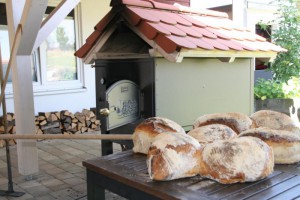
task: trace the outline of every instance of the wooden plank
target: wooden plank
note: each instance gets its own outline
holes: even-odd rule
[[[227,187],[223,189],[217,191],[211,194],[212,197],[219,199],[223,198],[232,194],[237,193],[242,190],[245,190],[245,188],[249,188],[259,184],[263,184],[265,182],[269,179],[278,175],[282,173],[283,172],[277,171],[274,172],[266,178],[258,181],[245,183],[238,183],[230,185],[230,187]]]
[[[42,23],[41,27],[36,38],[36,40],[34,44],[33,50],[36,50],[41,44],[51,33],[67,15],[75,8],[80,1],[81,0],[62,0],[57,6],[47,17]]]
[[[27,55],[23,56],[17,56],[16,61],[16,65],[13,69],[12,77],[13,81],[14,99],[14,105],[16,120],[16,135],[20,135],[35,134],[36,130],[35,129],[34,101],[33,92],[32,78],[31,69],[31,63],[32,59],[31,55]],[[18,168],[20,173],[24,175],[29,175],[38,172],[38,156],[36,144],[36,140],[23,140],[18,142],[17,141],[18,163]]]
[[[27,139],[31,140],[38,139],[92,139],[111,140],[130,140],[132,139],[132,135],[126,134],[79,134],[73,135],[75,134],[70,135],[58,134],[45,134],[41,135],[31,134],[10,134],[4,135],[6,134],[1,134],[0,137],[0,139],[20,139],[22,140]]]
[[[18,50],[17,55],[31,55],[35,41],[39,31],[47,6],[48,0],[27,0],[24,7],[22,17],[20,23],[22,26],[22,35],[19,49]]]
[[[8,26],[9,38],[10,43],[10,47],[12,50],[12,46],[14,38],[15,32],[16,34],[17,27],[19,24],[20,23],[24,7],[26,0],[6,0],[6,8],[7,12],[6,13]]]
[[[293,187],[294,187],[299,184],[300,180],[300,176],[295,176],[276,185],[255,195],[250,197],[249,200],[255,200],[259,198],[262,199],[268,199],[282,193],[287,190]]]
[[[300,185],[298,185],[294,187],[270,199],[271,200],[279,200],[292,199],[299,198],[300,196]]]
[[[237,192],[224,197],[223,199],[233,200],[237,200],[244,199],[248,198],[265,190],[273,186],[291,178],[295,176],[286,173],[282,173],[269,179],[264,180],[264,181],[254,185],[251,187],[247,187],[244,189],[240,190]]]

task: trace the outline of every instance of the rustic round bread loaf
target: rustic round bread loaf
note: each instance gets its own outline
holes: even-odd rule
[[[204,126],[203,126],[193,129],[187,133],[189,135],[194,138],[201,144],[209,143],[213,142],[217,140],[222,140],[232,138],[237,136],[236,132],[235,132],[229,127],[222,124],[212,124]]]
[[[256,125],[256,127],[266,127],[277,130],[283,129],[281,130],[290,129],[292,128],[290,127],[294,127],[296,126],[292,119],[287,115],[283,113],[275,111],[269,110],[261,110],[252,114],[250,117]]]
[[[253,124],[251,119],[246,115],[242,113],[232,112],[228,113],[217,113],[204,115],[195,120],[193,127],[194,128],[211,124],[222,124],[227,126],[234,130],[237,134],[248,129],[252,128]]]
[[[156,136],[150,148],[147,156],[147,160],[148,172],[151,179],[156,180],[162,181],[166,180],[170,180],[198,175],[200,166],[200,154],[201,146],[195,139],[191,137],[186,134],[181,134],[170,132],[162,133]]]
[[[178,124],[175,122],[169,119],[161,117],[153,117],[146,119],[137,126],[133,134],[133,145],[134,143],[133,151],[137,153],[139,152],[140,153],[147,154],[150,146],[154,138],[154,137],[163,132],[172,132],[185,133],[184,129]]]
[[[261,127],[259,128],[251,129],[243,132],[239,135],[240,137],[247,136],[251,136],[259,138],[268,144],[268,145],[272,147],[274,152],[274,160],[275,164],[288,164],[295,163],[300,161],[300,136],[299,134],[284,130],[275,130],[265,127]]]
[[[254,137],[238,137],[232,139],[226,140],[222,140],[216,141],[212,143],[207,143],[203,148],[201,152],[200,171],[200,175],[217,181],[224,184],[229,184],[239,182],[250,182],[258,180],[266,177],[273,172],[274,162],[273,152],[271,147],[269,147],[266,143],[259,139]]]

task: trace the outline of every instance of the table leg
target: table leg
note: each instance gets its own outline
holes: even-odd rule
[[[101,143],[101,148],[102,156],[108,155],[113,153],[113,146],[111,141],[106,140],[102,140]]]
[[[90,200],[105,200],[105,189],[97,184],[94,178],[95,177],[91,171],[87,170],[87,199]]]

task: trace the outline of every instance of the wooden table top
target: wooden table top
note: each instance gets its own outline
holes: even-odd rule
[[[83,164],[87,169],[127,185],[141,191],[145,192],[158,198],[165,199],[228,199],[232,200],[249,199],[277,199],[281,200],[300,198],[300,163],[289,165],[276,165],[273,173],[267,178],[255,182],[245,183],[239,183],[227,185],[221,184],[209,179],[203,178],[199,176],[168,181],[153,181],[148,177],[146,162],[146,156],[141,154],[134,154],[131,150],[89,160],[83,162]]]

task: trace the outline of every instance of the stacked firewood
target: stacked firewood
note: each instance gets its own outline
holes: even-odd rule
[[[39,112],[37,117],[36,118],[36,134],[57,134],[61,133],[60,124],[60,113],[58,112]]]
[[[83,109],[82,112],[77,112],[74,114],[67,110],[65,110],[58,112],[39,112],[35,118],[36,134],[78,134],[86,132],[99,131],[100,129],[100,121],[96,119],[96,117],[93,111],[87,109]],[[15,118],[13,113],[7,113],[8,134],[16,134]],[[5,130],[4,131],[4,126],[3,117],[0,117],[0,134],[4,134]],[[0,147],[5,146],[5,141],[0,140]],[[15,144],[14,139],[9,143]]]
[[[13,113],[7,113],[7,133],[10,134],[15,134],[16,132],[15,122],[15,118]],[[5,132],[4,121],[3,117],[0,117],[0,134],[4,134]],[[4,140],[0,140],[0,147],[2,147],[6,146],[6,144]],[[9,140],[9,144],[11,145],[16,144],[16,141],[14,140]]]
[[[86,109],[83,109],[81,113],[79,112],[74,113],[76,114],[71,113],[68,111],[61,111],[61,129],[64,135],[65,134],[78,134],[86,132],[97,131],[101,130],[100,129],[100,121],[96,119],[94,112]]]

